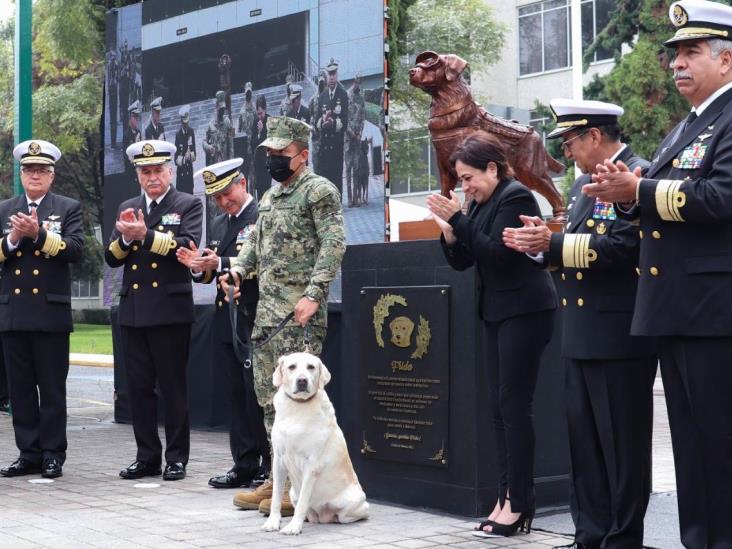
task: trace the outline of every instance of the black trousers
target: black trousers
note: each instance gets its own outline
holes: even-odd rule
[[[231,452],[235,469],[246,475],[257,473],[260,463],[260,457],[268,464],[270,460],[270,452],[263,420],[263,413],[254,392],[252,368],[245,368],[237,359],[231,342],[214,342],[214,358],[216,362],[222,369],[223,377],[229,385],[230,408],[231,412],[229,436]]]
[[[69,366],[69,333],[15,331],[2,333],[2,344],[7,373],[16,443],[21,457],[37,464],[46,459],[54,458],[63,463],[66,457],[67,442],[66,431],[67,416],[66,401],[66,382]]]
[[[553,330],[554,310],[549,310],[513,317],[502,321],[485,323],[488,391],[492,411],[496,441],[496,458],[499,474],[498,498],[502,505],[508,492],[513,513],[532,510],[535,504],[534,481],[534,459],[535,437],[533,423],[533,398],[542,354],[551,337]]]
[[[133,428],[138,450],[136,459],[155,464],[161,463],[162,447],[158,432],[156,382],[163,400],[166,442],[165,463],[188,462],[190,446],[190,432],[187,393],[187,377],[186,370],[188,360],[191,324],[177,324],[139,328],[122,326],[121,331]]]
[[[0,349],[0,404],[4,403],[9,401],[9,396],[8,387],[7,376],[4,359],[1,346]]]
[[[681,542],[688,549],[729,549],[732,545],[732,521],[729,514],[732,509],[732,399],[730,391],[732,387],[732,337],[668,337],[660,340],[660,361],[670,425],[676,473]]]
[[[565,390],[572,469],[570,506],[575,526],[575,540],[593,548],[612,549],[641,549],[643,545],[643,522],[651,490],[651,450],[653,407],[652,389],[657,367],[656,358],[615,360],[586,360],[568,359]]]

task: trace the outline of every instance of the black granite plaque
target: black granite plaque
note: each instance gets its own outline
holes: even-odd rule
[[[449,286],[420,286],[416,287],[362,287],[359,311],[360,363],[359,375],[363,376],[359,420],[363,437],[361,451],[365,457],[427,466],[446,467],[448,463],[449,391]]]

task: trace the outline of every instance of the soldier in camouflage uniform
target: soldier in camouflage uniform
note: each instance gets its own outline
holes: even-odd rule
[[[253,160],[251,152],[252,130],[257,117],[255,105],[252,99],[253,95],[253,87],[251,82],[246,82],[244,88],[244,102],[240,109],[238,117],[238,131],[245,139],[245,143],[241,155],[243,159],[243,171],[248,182],[248,190],[250,194],[254,194]]]
[[[231,138],[232,128],[233,128],[230,117],[226,113],[226,108],[225,93],[222,89],[216,92],[216,117],[210,121],[202,144],[206,155],[206,165],[209,165],[230,159],[233,155],[233,144]]]
[[[352,86],[349,91],[348,112],[348,121],[346,133],[345,144],[346,190],[347,191],[348,207],[361,206],[362,198],[358,185],[356,173],[359,167],[361,155],[361,136],[364,128],[365,114],[365,103],[360,88],[361,78],[360,74],[356,74]]]
[[[268,149],[271,176],[279,183],[267,191],[260,201],[256,228],[237,256],[230,264],[230,272],[234,274],[236,283],[255,272],[258,276],[260,294],[252,337],[254,344],[263,341],[291,311],[295,317],[263,347],[255,348],[253,353],[254,383],[258,401],[264,412],[265,427],[269,438],[274,420],[273,398],[276,392],[271,380],[277,361],[282,355],[304,350],[304,326],[309,322],[309,351],[320,355],[326,333],[328,292],[330,283],[337,274],[346,246],[343,216],[339,193],[330,181],[313,173],[307,165],[310,126],[300,121],[285,117],[270,117],[267,122],[268,138],[259,145]],[[237,494],[233,502],[240,507],[268,512],[272,486],[268,481],[253,492]],[[219,278],[223,289],[228,291],[226,276]]]
[[[318,173],[318,168],[320,145],[320,133],[317,128],[313,125],[311,132],[310,165],[315,173]],[[311,118],[311,123],[315,123],[316,114],[318,113],[319,97],[325,89],[326,83],[326,76],[324,71],[321,71],[318,78],[318,91],[311,99],[309,103],[308,108]]]

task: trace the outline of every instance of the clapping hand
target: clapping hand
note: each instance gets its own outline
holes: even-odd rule
[[[36,208],[32,208],[30,214],[19,212],[10,217],[11,225],[11,230],[10,237],[13,242],[17,244],[23,237],[28,237],[35,241],[38,237],[39,229],[38,218]]]
[[[140,208],[136,216],[133,209],[129,208],[121,212],[118,220],[115,225],[118,232],[122,234],[124,240],[128,242],[139,240],[141,241],[145,239],[147,232],[144,215]]]
[[[582,192],[589,196],[605,202],[611,202],[630,203],[634,201],[641,176],[641,168],[637,167],[633,171],[621,161],[614,163],[606,159],[604,163],[596,165],[596,173],[592,175],[592,183],[583,186]]]
[[[503,232],[503,239],[504,243],[507,247],[519,252],[531,254],[536,254],[549,251],[551,236],[551,231],[543,220],[539,217],[533,216],[520,215],[519,218],[523,223],[523,227],[516,228],[510,227],[506,227]]]
[[[437,193],[427,196],[427,207],[432,214],[435,221],[440,228],[447,243],[452,245],[457,239],[454,234],[452,226],[447,222],[453,215],[461,210],[461,204],[459,198],[454,191],[450,191],[450,197],[449,199]]]

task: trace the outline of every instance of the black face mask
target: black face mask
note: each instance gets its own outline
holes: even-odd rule
[[[279,182],[282,182],[290,178],[295,172],[289,168],[292,157],[277,155],[276,156],[267,156],[267,168],[273,179]]]

